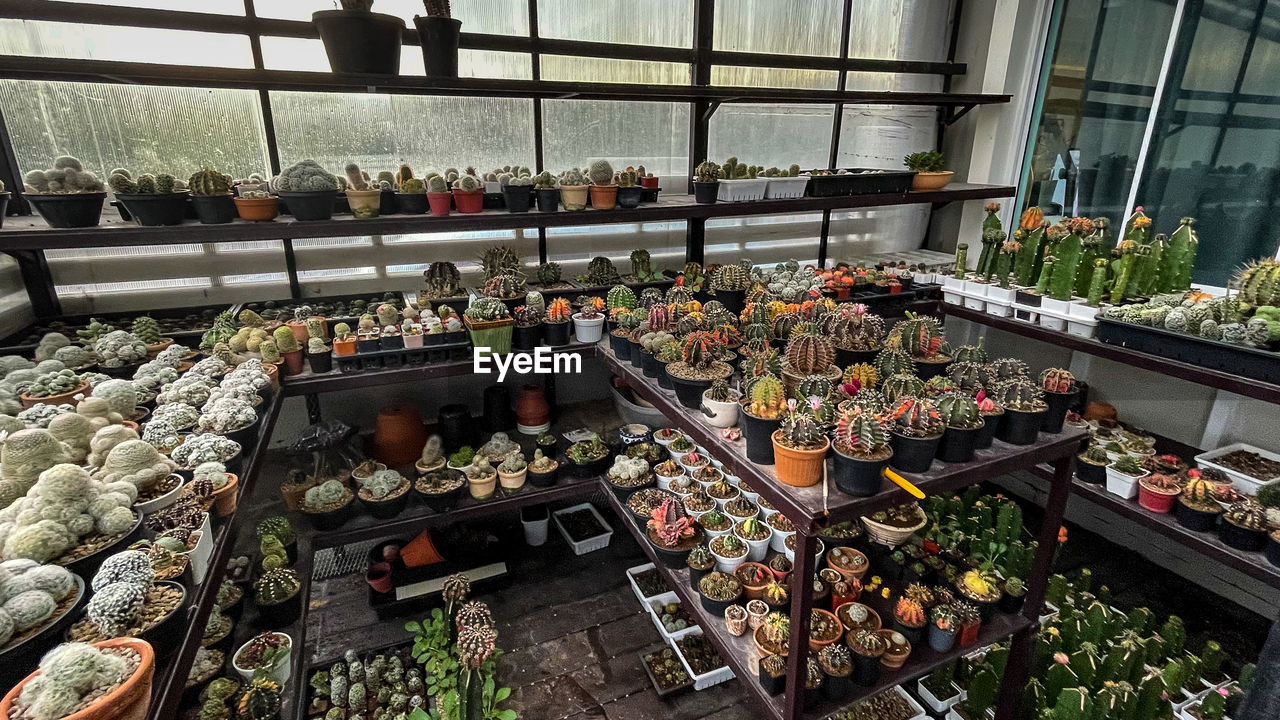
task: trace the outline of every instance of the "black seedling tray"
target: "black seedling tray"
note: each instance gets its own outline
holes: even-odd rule
[[[349,374],[428,365],[469,359],[471,344],[465,338],[466,332],[444,334],[447,335],[461,336],[458,340],[419,348],[405,348],[375,351],[359,352],[353,355],[332,355],[337,374]],[[327,376],[335,373],[331,371],[320,375]]]
[[[405,308],[406,300],[403,293],[399,291],[389,291],[380,295],[375,293],[361,293],[323,296],[295,299],[264,300],[239,303],[231,308],[233,317],[237,317],[242,310],[251,309],[260,314],[268,303],[282,311],[276,319],[283,323],[293,319],[293,308],[303,305],[311,305],[314,309],[323,304],[335,304],[340,302],[349,306],[351,302],[358,300],[368,301],[367,312],[372,314],[380,303],[391,302],[401,309]],[[325,315],[330,332],[337,323],[344,322],[350,325],[354,331],[360,315],[349,315],[339,316]]]
[[[119,329],[130,330],[133,320],[142,315],[148,315],[160,322],[163,337],[173,338],[178,343],[190,346],[196,345],[203,334],[212,324],[217,314],[230,308],[226,305],[208,305],[142,310],[132,313],[101,313],[64,315],[29,325],[0,340],[2,354],[28,354],[34,351],[41,337],[46,333],[55,331],[64,332],[74,342],[79,342],[74,330],[83,329],[94,317]],[[198,315],[204,323],[203,327],[190,330],[165,330],[166,322],[188,319]]]
[[[907,171],[892,171],[869,168],[845,168],[843,169],[831,169],[832,175],[811,175],[805,194],[812,197],[824,197],[875,194],[899,194],[907,192],[911,186],[915,173]],[[806,175],[815,171],[807,171]]]
[[[1114,320],[1099,316],[1098,337],[1102,342],[1132,349],[1206,368],[1274,384],[1280,384],[1280,353],[1266,350],[1214,341],[1186,334]]]

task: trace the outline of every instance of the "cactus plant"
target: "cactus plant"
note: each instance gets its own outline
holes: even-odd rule
[[[81,162],[73,156],[64,155],[55,158],[52,169],[30,171],[23,177],[24,191],[33,194],[63,194],[96,193],[105,191],[103,183],[94,173],[85,171]]]
[[[834,445],[838,451],[852,457],[867,458],[880,458],[885,456],[888,445],[887,430],[883,420],[874,413],[856,405],[841,410],[835,433]]]
[[[950,392],[942,395],[936,399],[936,406],[939,414],[949,428],[970,429],[981,427],[984,423],[979,411],[978,403],[970,396],[959,392]]]
[[[890,415],[889,423],[893,431],[906,437],[925,438],[938,437],[945,428],[945,423],[932,402],[923,398],[904,397],[898,403]]]
[[[1025,286],[1031,285],[1038,275],[1039,265],[1043,258],[1047,225],[1043,212],[1039,207],[1031,206],[1026,209],[1020,218],[1018,228],[1014,231],[1013,239],[1018,245],[1017,253],[1013,264],[1013,273],[1015,281],[1018,285]]]
[[[307,159],[293,165],[285,169],[271,181],[271,188],[278,192],[308,192],[335,191],[339,189],[338,178],[326,170],[313,160]]]
[[[721,177],[721,167],[715,162],[704,160],[695,167],[695,181],[699,182],[708,183],[718,182]]]
[[[186,185],[193,195],[204,196],[231,195],[232,177],[206,167],[191,175]]]
[[[591,163],[588,170],[587,175],[592,185],[602,186],[606,186],[614,183],[615,174],[612,166],[607,160],[596,160]]]

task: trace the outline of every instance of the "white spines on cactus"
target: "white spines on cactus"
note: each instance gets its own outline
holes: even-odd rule
[[[159,421],[168,423],[178,430],[184,430],[196,426],[201,412],[193,406],[183,402],[171,402],[157,406],[155,410],[151,415],[151,422]]]
[[[608,471],[608,475],[615,480],[630,481],[638,480],[646,474],[649,470],[648,462],[642,458],[629,458],[623,455],[617,455],[613,464]]]
[[[203,462],[193,470],[193,481],[200,481],[204,480],[209,482],[214,490],[220,490],[228,484],[229,478],[225,465],[222,462]]]
[[[177,468],[176,463],[158,452],[154,446],[144,440],[126,440],[115,446],[108,455],[105,464],[93,477],[103,483],[128,482],[144,493]]]
[[[106,558],[92,579],[91,587],[94,592],[98,592],[108,585],[123,582],[140,585],[146,587],[154,583],[155,575],[149,554],[139,550],[126,550]]]
[[[102,365],[106,367],[119,367],[143,361],[147,356],[147,344],[129,331],[115,330],[99,338],[94,344],[94,351]]]
[[[36,361],[38,362],[55,357],[58,350],[71,346],[71,341],[66,335],[56,332],[50,332],[42,336],[36,348],[34,356]]]
[[[201,375],[193,375],[189,373],[176,381],[164,387],[157,397],[156,402],[161,405],[173,402],[179,402],[198,407],[208,401],[212,390],[216,384],[210,377]]]
[[[220,435],[214,434],[197,434],[190,437],[172,451],[171,456],[181,467],[192,468],[202,463],[216,461],[225,463],[239,454],[241,447],[239,443]]]
[[[128,419],[135,413],[138,400],[138,394],[136,386],[130,381],[121,379],[112,379],[98,384],[93,389],[93,396],[106,400],[112,411],[120,414],[123,418]]]
[[[242,429],[251,425],[257,420],[257,414],[253,406],[247,401],[238,397],[224,397],[211,400],[203,407],[198,425],[201,431],[223,434]]]
[[[86,608],[86,616],[93,621],[101,633],[110,637],[117,637],[132,626],[142,612],[145,606],[146,586],[128,582],[114,582],[95,591]]]
[[[179,431],[174,425],[172,421],[161,419],[152,419],[143,429],[141,440],[159,450],[170,451],[178,446],[182,441],[182,437]]]
[[[129,427],[121,425],[107,425],[96,432],[90,442],[90,450],[87,460],[89,464],[95,467],[101,467],[105,462],[111,450],[117,445],[128,440],[134,440],[139,439],[137,432]]]
[[[67,447],[69,461],[77,464],[84,462],[89,453],[91,440],[96,430],[93,421],[77,412],[61,414],[51,420],[48,427],[49,432],[53,435]]]
[[[612,165],[607,161],[602,159],[591,162],[588,172],[588,178],[593,185],[603,186],[613,184],[614,180],[614,171]]]

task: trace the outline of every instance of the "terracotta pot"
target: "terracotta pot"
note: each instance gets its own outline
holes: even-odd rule
[[[152,680],[154,673],[154,653],[150,644],[143,640],[132,638],[116,638],[93,644],[98,650],[113,647],[129,647],[140,654],[140,662],[135,672],[119,686],[104,696],[94,701],[87,707],[66,716],[61,720],[141,720],[146,717],[150,705]],[[25,686],[38,675],[38,670],[26,677],[0,700],[0,718],[14,718],[13,704]]]
[[[810,636],[809,641],[810,652],[818,653],[824,647],[840,640],[844,632],[836,634],[834,638],[827,640],[820,640]],[[829,616],[830,621],[834,622],[836,625],[842,627],[841,623],[833,613],[819,608],[813,608],[812,612]]]
[[[287,377],[299,374],[303,371],[304,357],[301,348],[297,350],[281,353],[283,359],[284,373]]]
[[[826,454],[830,446],[830,440],[824,438],[824,445],[820,448],[812,450],[795,450],[778,443],[779,431],[774,431],[771,437],[774,451],[775,465],[779,481],[786,485],[798,487],[807,487],[815,485],[822,480]]]
[[[306,323],[296,320],[290,320],[285,323],[301,346],[305,347],[309,340],[309,331]]]
[[[430,209],[430,214],[434,216],[447,216],[450,212],[453,195],[449,192],[444,192],[436,193],[428,192],[427,197]]]
[[[954,174],[954,171],[942,171],[940,172],[919,172],[912,178],[912,190],[919,191],[939,190],[949,184]]]
[[[153,358],[165,349],[174,343],[174,338],[162,338],[159,342],[147,346],[148,357]]]
[[[415,568],[442,561],[443,558],[435,547],[429,530],[424,530],[400,550],[400,558],[406,567]]]
[[[598,210],[609,210],[615,208],[618,189],[618,185],[591,185],[589,188],[592,208]]]
[[[356,344],[357,342],[355,337],[351,337],[346,339],[334,339],[333,344],[334,354],[340,356],[348,356],[356,354]]]
[[[380,411],[376,422],[374,435],[373,454],[376,459],[390,467],[400,467],[411,463],[420,457],[427,438],[427,433],[421,417],[416,407],[408,402],[392,403]]]
[[[383,594],[390,592],[392,588],[392,576],[390,563],[386,562],[379,562],[371,565],[366,574],[366,581],[373,590],[378,593]]]
[[[216,512],[219,517],[224,517],[231,514],[236,510],[238,499],[237,487],[238,485],[238,476],[233,473],[228,473],[229,479],[226,485],[213,493],[214,505]]]
[[[279,389],[279,368],[276,364],[270,363],[263,363],[263,371],[270,379],[273,389]]]
[[[754,600],[763,599],[765,589],[773,577],[771,572],[768,567],[761,563],[753,562],[743,562],[734,572],[735,575],[743,585],[745,595],[748,600]],[[737,570],[747,566],[753,566],[763,573],[760,583],[757,585],[749,585],[737,574]]]
[[[528,429],[543,428],[549,424],[549,408],[542,385],[526,384],[521,386],[517,400],[516,409],[518,425]]]
[[[858,582],[867,571],[870,565],[865,554],[851,547],[844,546],[840,548],[842,554],[848,554],[852,556],[861,556],[864,561],[862,565],[855,569],[847,569],[832,562],[832,554],[829,552],[825,555],[827,567],[838,573],[844,580],[849,581]]]
[[[484,191],[478,190],[471,192],[466,192],[456,188],[452,191],[455,204],[459,213],[480,213],[483,209]]]
[[[880,659],[881,664],[890,669],[897,669],[902,667],[911,653],[911,647],[909,641],[905,652],[896,653],[886,650],[882,655]],[[886,629],[882,629],[877,632],[884,636],[887,643],[895,631]]]
[[[260,198],[250,198],[234,197],[234,203],[240,218],[249,221],[270,221],[278,216],[278,202],[276,197]]]
[[[574,186],[566,186],[562,185],[560,188],[561,201],[567,211],[581,210],[585,209],[588,192],[588,185]]]
[[[74,398],[77,394],[83,394],[87,396],[91,394],[91,389],[87,381],[82,381],[77,387],[66,393],[55,395],[40,397],[34,397],[25,392],[20,394],[20,400],[23,408],[26,409],[33,407],[37,404],[42,403],[49,405],[70,404],[75,405]]]

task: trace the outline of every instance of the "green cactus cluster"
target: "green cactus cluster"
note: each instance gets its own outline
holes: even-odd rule
[[[61,194],[102,193],[105,189],[103,182],[93,173],[85,170],[80,160],[72,156],[64,155],[55,158],[52,168],[44,170],[31,170],[22,177],[25,191],[32,194]]]
[[[589,287],[610,286],[615,285],[621,282],[621,276],[611,260],[604,256],[596,256],[589,261],[586,271],[583,275],[578,276],[578,281],[583,283]]]
[[[210,168],[205,167],[191,175],[187,182],[188,189],[196,196],[209,196],[230,195],[233,178],[229,175],[224,174]]]
[[[729,157],[720,168],[720,178],[728,180],[756,179],[764,168],[758,166],[741,164],[736,157]]]
[[[139,175],[136,179],[127,171],[117,168],[108,179],[108,184],[115,194],[170,194],[183,191],[186,189],[173,175],[166,173]]]

